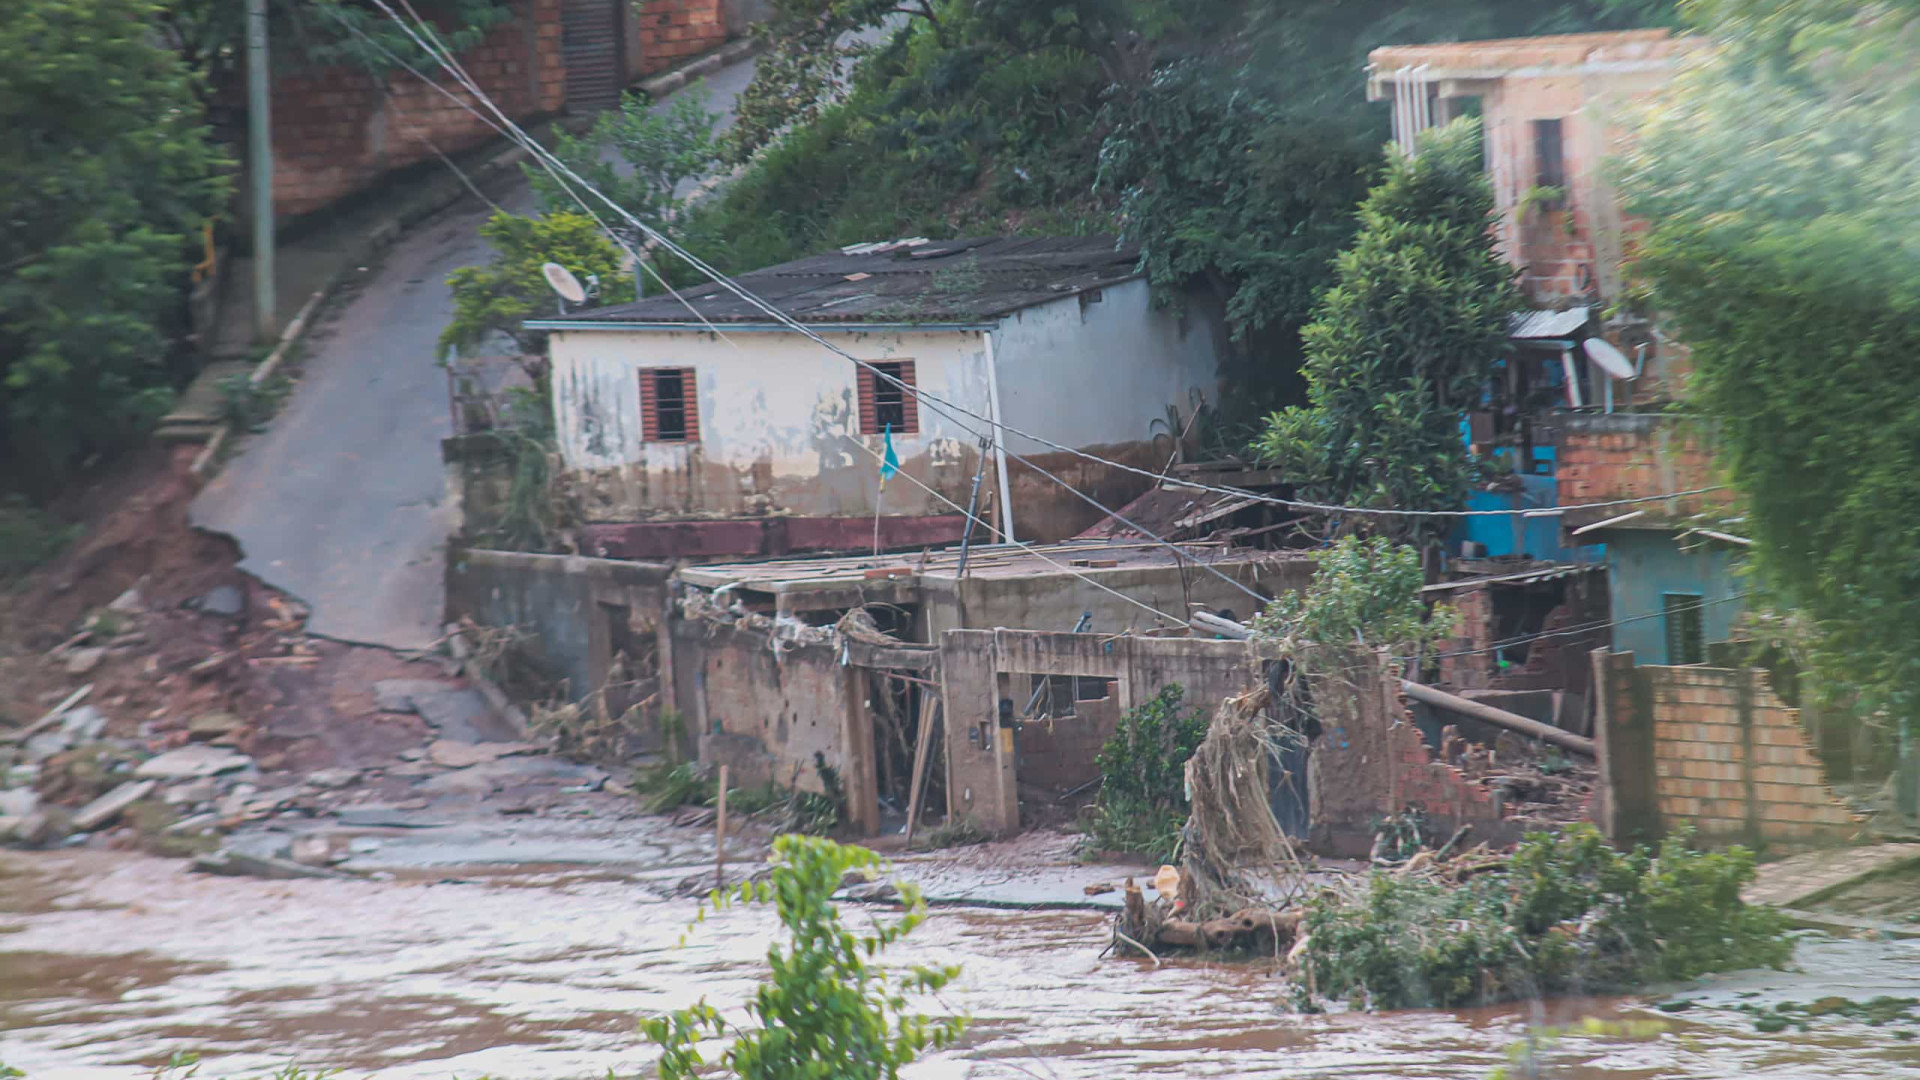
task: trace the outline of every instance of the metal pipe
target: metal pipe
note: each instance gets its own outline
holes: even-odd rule
[[[1594,740],[1535,720],[1403,679],[1400,686],[1407,697],[1434,707],[1480,720],[1551,744],[1564,750],[1592,758],[1598,757]]]
[[[978,500],[982,482],[987,463],[987,454],[991,446],[991,440],[983,436],[979,445],[980,458],[972,484],[966,513],[966,517],[955,576],[960,579],[965,577],[974,527],[977,519]]]

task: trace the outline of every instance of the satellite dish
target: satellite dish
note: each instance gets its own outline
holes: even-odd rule
[[[564,299],[575,304],[584,303],[587,297],[587,293],[575,275],[559,264],[552,262],[543,263],[542,271],[546,280],[555,293]]]
[[[1590,337],[1583,340],[1582,347],[1587,357],[1596,365],[1616,380],[1632,380],[1635,376],[1634,367],[1627,357],[1618,349],[1600,337]]]

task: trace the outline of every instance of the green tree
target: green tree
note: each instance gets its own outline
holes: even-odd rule
[[[1293,406],[1270,416],[1256,447],[1263,460],[1284,470],[1306,499],[1345,505],[1408,509],[1455,509],[1463,503],[1475,468],[1460,439],[1459,419],[1479,395],[1506,343],[1507,317],[1521,305],[1510,268],[1496,254],[1488,226],[1494,198],[1482,171],[1478,121],[1466,117],[1422,137],[1420,153],[1410,158],[1391,151],[1386,176],[1361,205],[1359,236],[1337,259],[1333,284],[1322,300],[1317,318],[1302,330],[1309,406]],[[1426,519],[1374,518],[1365,526],[1401,535],[1419,535]]]
[[[0,0],[0,127],[8,133],[0,152],[0,269],[0,442],[23,467],[20,474],[50,481],[79,457],[124,446],[165,411],[179,375],[167,361],[183,329],[183,293],[201,230],[225,202],[225,162],[209,141],[194,74],[150,34],[159,6],[146,0]]]
[[[959,968],[917,966],[893,975],[873,963],[884,949],[901,941],[927,918],[927,906],[916,885],[896,883],[905,912],[894,920],[873,920],[871,933],[859,934],[844,926],[831,899],[850,871],[872,876],[883,867],[874,852],[820,838],[789,834],[774,840],[771,877],[713,893],[712,903],[720,909],[739,903],[772,903],[789,934],[788,944],[768,946],[769,977],[746,1006],[757,1027],[729,1026],[716,1009],[704,1002],[642,1023],[642,1032],[663,1050],[658,1071],[663,1080],[681,1080],[722,1075],[749,1080],[792,1080],[802,1077],[829,1080],[897,1080],[901,1069],[926,1051],[950,1046],[964,1030],[964,1018],[936,1019],[909,1012],[911,995],[936,993],[959,975]],[[730,1033],[734,1041],[711,1063],[698,1048],[701,1039]],[[724,1067],[724,1075],[706,1071],[709,1064]]]
[[[539,217],[521,217],[500,211],[482,226],[481,234],[494,248],[493,260],[485,266],[461,268],[449,276],[455,306],[454,319],[440,336],[442,357],[452,349],[479,350],[503,339],[522,357],[539,357],[544,351],[546,334],[525,329],[524,322],[555,311],[556,298],[541,269],[549,261],[565,267],[584,283],[598,282],[593,305],[628,302],[635,297],[632,275],[622,268],[623,254],[587,215],[559,211]]]
[[[708,176],[720,162],[712,128],[719,117],[702,109],[698,93],[688,93],[657,109],[639,94],[623,94],[619,108],[602,113],[588,133],[577,137],[562,131],[553,152],[562,163],[634,217],[656,231],[671,233],[687,198],[678,191],[685,183]],[[522,167],[548,212],[572,211],[579,206],[569,188],[584,197],[590,209],[629,245],[637,249],[647,242],[645,235],[571,181],[564,183],[535,164]]]
[[[1306,589],[1283,592],[1254,620],[1253,627],[1262,636],[1285,639],[1301,645],[1361,649],[1386,648],[1406,650],[1435,642],[1453,633],[1453,612],[1443,605],[1428,613],[1422,594],[1425,578],[1417,549],[1377,536],[1365,539],[1349,535],[1311,553],[1316,573]]]
[[[1810,616],[1817,632],[1810,664],[1819,681],[1857,690],[1864,708],[1888,708],[1912,727],[1920,678],[1920,643],[1908,629],[1920,622],[1920,538],[1911,525],[1920,507],[1920,391],[1909,374],[1920,342],[1920,269],[1911,245],[1920,231],[1920,169],[1911,150],[1920,110],[1920,71],[1912,63],[1920,13],[1912,3],[1841,0],[1696,0],[1685,9],[1714,48],[1711,56],[1678,78],[1648,115],[1622,170],[1632,209],[1652,225],[1638,252],[1637,270],[1651,290],[1642,300],[1668,320],[1693,353],[1688,403],[1716,421],[1716,454],[1745,506],[1757,578],[1777,603]]]

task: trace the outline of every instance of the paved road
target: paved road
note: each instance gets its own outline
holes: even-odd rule
[[[434,364],[437,338],[453,310],[445,280],[454,269],[487,261],[489,251],[476,232],[490,211],[471,198],[401,238],[344,301],[335,303],[307,345],[301,382],[269,429],[251,440],[193,502],[193,524],[233,536],[243,552],[242,569],[310,606],[310,631],[337,640],[402,649],[424,649],[438,638],[444,615],[444,544],[455,523],[447,499],[439,442],[451,432],[444,372]],[[720,70],[681,93],[698,93],[729,123],[732,104],[751,76],[751,59]],[[522,179],[490,196],[509,210],[529,213],[535,202]]]

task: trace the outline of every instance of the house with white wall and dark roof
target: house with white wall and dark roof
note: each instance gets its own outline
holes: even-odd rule
[[[872,368],[858,365],[716,283],[527,324],[549,334],[555,419],[561,462],[583,511],[582,552],[617,558],[706,558],[935,545],[960,540],[978,476],[978,516],[1019,540],[1056,540],[1074,535],[1102,517],[1101,511],[1028,466],[1045,469],[1107,506],[1122,505],[1149,487],[1148,478],[1014,435],[1005,454],[981,446],[992,420],[1056,444],[1157,473],[1169,460],[1168,420],[1218,400],[1220,343],[1212,323],[1191,306],[1185,313],[1155,305],[1132,247],[1099,237],[993,238],[868,244],[750,272],[735,279],[742,288]],[[881,487],[881,464],[889,437],[903,473]]]

